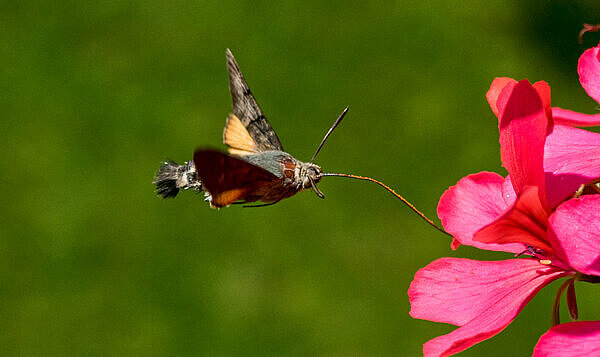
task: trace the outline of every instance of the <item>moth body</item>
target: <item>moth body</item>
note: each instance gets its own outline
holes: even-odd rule
[[[171,161],[162,164],[155,176],[154,182],[158,195],[164,198],[175,197],[180,190],[192,189],[197,192],[205,191],[207,199],[212,207],[222,207],[237,203],[261,201],[267,203],[274,203],[291,196],[302,190],[313,188],[319,197],[323,197],[316,187],[321,178],[322,168],[312,163],[303,163],[284,151],[277,135],[270,125],[251,92],[233,55],[228,49],[226,52],[230,91],[233,105],[233,113],[228,116],[223,135],[223,141],[228,147],[228,154],[209,149],[195,150],[194,159],[181,165]]]
[[[321,180],[321,167],[312,163],[305,163],[298,160],[289,154],[282,151],[273,150],[245,156],[240,158],[251,164],[264,169],[276,176],[280,180],[277,184],[269,185],[269,189],[264,189],[260,191],[261,197],[255,200],[269,203],[276,202],[289,197],[302,190],[311,188],[309,176],[316,183]]]

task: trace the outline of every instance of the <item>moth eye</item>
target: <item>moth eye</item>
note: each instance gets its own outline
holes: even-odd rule
[[[294,174],[295,173],[291,170],[286,170],[288,169],[284,170],[284,174],[286,178],[290,179],[293,178]]]

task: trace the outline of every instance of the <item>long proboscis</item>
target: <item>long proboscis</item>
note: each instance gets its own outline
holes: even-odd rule
[[[325,135],[317,149],[314,154],[309,163],[313,163],[314,160],[326,141],[335,128],[337,127],[346,114],[349,108],[348,105],[339,116],[337,119]]]
[[[425,221],[430,225],[439,231],[447,235],[452,236],[451,234],[447,232],[442,228],[437,225],[430,219],[406,199],[402,196],[386,185],[382,182],[372,178],[368,177],[361,176],[349,174],[333,173],[322,173],[321,176],[331,176],[344,177],[373,182],[377,184],[385,189],[399,199],[418,215]]]

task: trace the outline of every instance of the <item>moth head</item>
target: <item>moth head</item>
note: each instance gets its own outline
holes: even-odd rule
[[[305,163],[301,170],[300,176],[302,179],[302,184],[303,188],[307,189],[312,187],[311,181],[316,184],[321,180],[321,176],[322,170],[318,165],[311,163]]]
[[[319,198],[324,198],[324,196],[317,187],[316,185],[321,179],[322,169],[318,165],[311,163],[302,163],[300,170],[300,177],[303,189],[308,189],[312,188]]]

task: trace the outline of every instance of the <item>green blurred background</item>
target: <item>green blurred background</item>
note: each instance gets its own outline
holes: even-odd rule
[[[0,6],[0,147],[3,153],[0,258],[0,355],[211,355],[320,355],[333,356],[420,355],[424,341],[452,330],[452,326],[410,319],[407,289],[415,271],[441,256],[456,256],[493,260],[510,256],[463,247],[451,252],[448,239],[425,224],[393,197],[373,184],[328,177],[319,185],[327,198],[322,201],[309,191],[264,209],[225,208],[219,211],[209,209],[201,197],[186,191],[174,200],[161,200],[153,193],[152,178],[162,159],[188,160],[200,145],[222,148],[221,135],[226,115],[231,111],[224,57],[225,48],[231,48],[258,100],[288,152],[306,161],[339,112],[348,104],[351,111],[316,160],[327,171],[356,173],[378,178],[400,191],[429,216],[435,217],[437,201],[446,188],[469,173],[485,170],[501,172],[496,121],[483,96],[495,75],[549,81],[555,105],[591,113],[597,105],[580,89],[576,69],[578,55],[600,39],[599,34],[588,34],[580,46],[576,36],[583,22],[600,23],[600,4],[596,1],[511,1],[327,2],[318,1],[274,2],[265,1],[3,2]],[[463,353],[470,356],[527,355],[548,326],[556,282],[543,290],[505,331]],[[582,319],[600,319],[597,289],[580,284],[577,288]]]

